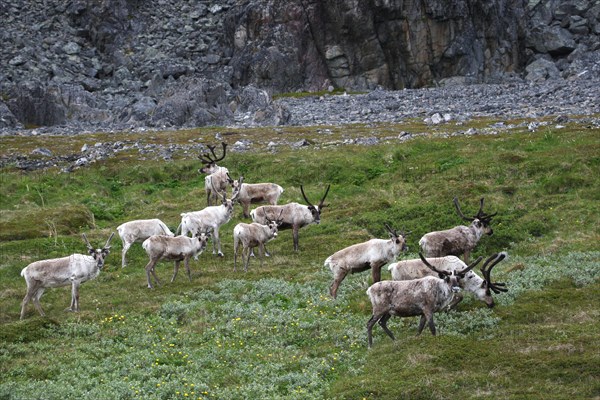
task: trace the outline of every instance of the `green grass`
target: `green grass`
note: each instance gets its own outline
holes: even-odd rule
[[[232,229],[242,218],[239,206],[234,219],[222,228],[223,260],[207,252],[192,262],[192,283],[183,273],[170,285],[172,264],[162,263],[156,268],[164,286],[147,290],[144,266],[148,259],[138,243],[129,250],[127,268],[120,269],[121,242],[115,240],[105,269],[97,279],[80,286],[81,313],[64,313],[70,301],[69,288],[49,289],[41,300],[48,317],[41,318],[31,306],[24,321],[19,321],[20,304],[26,289],[19,271],[35,260],[62,256],[86,250],[79,234],[85,232],[93,243],[102,244],[119,223],[138,218],[159,217],[175,230],[181,212],[203,209],[205,196],[195,154],[174,153],[174,161],[140,160],[134,150],[68,174],[55,169],[25,173],[7,166],[0,177],[0,399],[122,398],[165,399],[185,398],[222,399],[269,398],[303,399],[496,398],[590,399],[600,397],[600,304],[600,183],[600,131],[572,125],[560,130],[531,133],[516,129],[499,135],[444,138],[420,138],[402,143],[394,139],[401,131],[423,132],[424,125],[334,126],[326,136],[313,127],[228,131],[227,141],[251,138],[256,152],[228,154],[225,164],[234,176],[244,175],[246,182],[273,181],[285,187],[281,202],[303,201],[299,188],[303,184],[310,200],[317,202],[328,183],[332,185],[320,223],[300,230],[300,252],[293,253],[291,231],[284,231],[268,246],[273,254],[260,269],[258,260],[251,260],[249,273],[233,273]],[[408,231],[409,257],[416,257],[419,238],[427,232],[461,224],[452,204],[453,196],[459,197],[465,215],[476,213],[480,196],[486,198],[486,211],[499,213],[493,220],[494,235],[481,239],[474,256],[506,250],[510,257],[494,269],[496,279],[508,282],[510,292],[496,296],[497,306],[491,311],[468,295],[456,312],[435,314],[439,334],[415,336],[418,319],[392,319],[389,324],[397,339],[394,343],[377,327],[372,351],[366,348],[366,323],[371,313],[365,291],[370,281],[369,273],[348,276],[341,286],[335,302],[327,296],[331,275],[322,265],[326,257],[345,246],[374,237],[386,237],[384,222]],[[1,153],[25,153],[43,144],[57,154],[68,154],[84,144],[110,139],[98,134],[75,138],[55,137],[49,142],[14,137],[0,143]],[[111,134],[110,140],[137,140],[146,143],[212,143],[216,129],[148,134]],[[340,141],[363,135],[393,138],[378,146],[336,146]],[[274,154],[265,150],[270,139],[293,141],[306,137],[314,145],[296,151],[282,144]],[[490,121],[472,121],[480,128]]]

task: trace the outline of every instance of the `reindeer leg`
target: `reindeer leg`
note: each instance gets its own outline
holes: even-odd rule
[[[395,340],[395,338],[391,331],[388,329],[387,324],[388,320],[391,318],[391,314],[387,313],[389,314],[385,314],[379,321],[380,326],[381,326],[387,335],[393,340]]]
[[[30,300],[31,300],[35,293],[33,289],[34,288],[28,287],[27,292],[23,300],[21,310],[20,319],[23,320],[26,312],[26,307]]]
[[[259,244],[258,248],[260,260],[260,268],[262,269],[264,261],[264,252],[265,254],[264,248],[264,244],[260,243],[262,244]]]
[[[234,272],[236,271],[237,259],[237,255],[239,246],[239,242],[235,242],[234,245]],[[242,261],[243,259],[243,248],[242,250]]]
[[[78,281],[73,281],[72,288],[72,302],[69,311],[75,312],[79,312],[79,290],[80,282]]]
[[[145,268],[147,277],[148,288],[153,288],[151,281],[151,272],[154,276],[156,280],[157,279],[157,284],[158,282],[158,281],[154,272],[154,267],[156,263],[156,261],[152,261],[152,259],[146,266]]]
[[[174,263],[174,273],[170,282],[173,283],[178,272],[180,261],[178,260],[177,259]]]
[[[126,254],[132,243],[126,242],[124,242],[122,252],[122,267],[123,269],[126,265]]]
[[[427,320],[424,314],[422,314],[420,318],[420,322],[418,328],[417,336],[421,334]]]
[[[45,316],[44,310],[43,312],[40,302],[40,299],[44,292],[45,288],[39,288],[34,295],[33,299],[34,305],[35,307],[42,317]]]
[[[465,264],[467,264],[468,266],[469,262],[470,254],[470,250],[465,250],[463,255]]]
[[[297,251],[299,250],[299,236],[298,238],[299,232],[299,226],[297,225],[293,225],[293,236],[294,250]]]
[[[189,265],[189,257],[186,257],[184,260],[184,266],[185,264],[187,274],[190,281],[191,282],[192,282],[191,271]]]
[[[330,288],[330,295],[335,299],[337,296],[337,292],[338,288],[341,283],[345,278],[347,274],[348,273],[344,270],[340,269],[335,273],[334,278],[334,280],[331,285]]]
[[[221,244],[219,236],[219,228],[217,227],[215,227],[213,231],[214,231],[213,246],[213,254],[215,254],[215,248],[214,250],[215,243],[217,243],[218,251],[218,256],[223,257],[224,255],[221,250]]]
[[[371,348],[372,346],[372,329],[375,324],[379,320],[380,320],[382,316],[373,314],[372,316],[367,323],[367,325],[368,347]]]
[[[253,249],[254,248],[248,247],[245,250],[245,256],[243,253],[244,265],[244,271],[247,272],[249,264],[250,258],[250,253]]]
[[[249,218],[250,217],[249,212],[249,203],[244,203],[242,204],[243,208],[243,215],[245,218]]]
[[[379,263],[377,264],[372,265],[371,270],[372,268],[372,275],[373,283],[379,282],[381,279],[381,269],[383,266],[384,265]]]
[[[436,334],[436,330],[433,318],[433,313],[429,313],[428,311],[427,319],[428,325],[431,332],[434,337]]]

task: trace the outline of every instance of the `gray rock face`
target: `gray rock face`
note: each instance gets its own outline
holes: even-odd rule
[[[0,51],[0,129],[19,129],[23,126],[72,126],[82,129],[120,129],[142,127],[177,127],[221,124],[246,126],[287,124],[292,118],[289,111],[271,101],[272,93],[325,90],[331,87],[368,91],[378,88],[392,89],[512,82],[516,80],[569,79],[585,72],[598,73],[600,53],[600,0],[392,0],[369,2],[342,0],[226,0],[222,1],[172,0],[59,0],[55,1],[0,2],[0,18],[3,22]]]

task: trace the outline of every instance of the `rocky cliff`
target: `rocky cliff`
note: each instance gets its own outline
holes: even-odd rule
[[[0,37],[0,129],[9,130],[35,126],[74,126],[80,129],[120,129],[140,127],[178,127],[212,125],[276,125],[289,123],[290,116],[287,108],[271,100],[271,94],[339,88],[358,90],[415,88],[424,86],[553,79],[570,79],[584,73],[600,74],[600,1],[578,0],[365,0],[247,0],[209,1],[187,0],[33,0],[26,2],[0,2],[0,18],[4,24]]]

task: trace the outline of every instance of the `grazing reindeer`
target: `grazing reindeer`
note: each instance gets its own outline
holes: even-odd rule
[[[79,312],[79,288],[80,284],[96,278],[99,274],[110,251],[109,245],[114,233],[112,233],[102,249],[94,249],[89,242],[85,234],[82,235],[90,255],[76,254],[60,258],[37,261],[30,264],[21,271],[21,276],[25,279],[27,286],[27,292],[22,303],[20,319],[24,319],[27,304],[32,300],[35,307],[41,316],[46,316],[40,305],[40,299],[46,288],[51,288],[71,285],[72,298],[70,307],[66,310],[75,312]]]
[[[192,256],[197,257],[206,247],[210,233],[198,231],[194,237],[180,236],[172,237],[155,235],[145,240],[142,245],[149,257],[149,261],[145,268],[147,277],[148,288],[153,288],[151,281],[150,274],[153,276],[157,284],[161,284],[155,272],[155,265],[160,261],[175,261],[174,273],[171,279],[172,284],[178,272],[180,262],[183,260],[190,283],[192,280],[189,265],[189,261]]]
[[[495,303],[490,291],[497,293],[509,291],[506,287],[505,283],[496,282],[492,282],[490,275],[492,268],[508,256],[504,251],[498,254],[494,254],[487,259],[481,268],[483,279],[472,271],[467,272],[464,279],[460,281],[461,287],[466,291],[473,293],[477,299],[483,302],[490,308],[494,307]],[[400,281],[418,279],[427,276],[437,276],[437,274],[428,267],[419,259],[412,259],[390,264],[388,268],[392,274],[392,279]],[[467,267],[465,263],[455,256],[446,256],[438,258],[427,258],[428,262],[439,270],[450,272],[463,269]],[[450,307],[451,309],[463,299],[462,294],[457,294]]]
[[[205,178],[205,189],[207,196],[207,205],[211,207],[213,198],[216,202],[220,193],[226,192],[229,184],[228,172],[227,168],[218,166],[216,163],[224,159],[226,155],[226,150],[227,144],[222,142],[223,155],[219,158],[215,153],[215,146],[209,145],[207,146],[212,154],[206,153],[197,157],[206,165],[198,170],[198,172],[204,174],[208,174]]]
[[[267,225],[256,223],[247,224],[245,223],[240,223],[235,227],[233,232],[234,240],[234,271],[236,271],[238,247],[241,242],[242,246],[242,260],[244,264],[244,271],[247,272],[251,250],[255,247],[259,247],[260,265],[262,268],[265,250],[264,247],[267,242],[277,237],[278,231],[278,227],[281,223],[281,219],[273,221],[268,221]]]
[[[181,214],[182,220],[177,230],[178,232],[181,228],[181,235],[186,236],[190,233],[212,229],[213,233],[213,254],[217,254],[222,257],[224,256],[221,250],[221,244],[219,234],[219,227],[230,221],[233,214],[233,202],[235,198],[228,200],[224,193],[222,196],[222,204],[218,206],[209,206],[200,211],[184,213]],[[215,250],[215,242],[217,244],[218,254]]]
[[[156,235],[175,236],[162,221],[158,219],[149,219],[147,220],[136,220],[127,222],[117,227],[118,233],[123,243],[122,254],[122,268],[126,267],[126,254],[131,245],[135,242],[142,242],[151,236]]]
[[[419,244],[426,257],[442,257],[448,255],[463,256],[465,263],[469,262],[470,254],[484,234],[492,235],[493,231],[490,225],[492,217],[498,213],[488,214],[483,213],[484,198],[480,198],[480,208],[476,215],[470,218],[463,215],[456,196],[453,201],[459,215],[463,219],[471,222],[471,226],[457,226],[449,230],[431,232],[426,234],[420,239]]]
[[[400,252],[407,250],[405,239],[406,233],[399,234],[387,224],[384,224],[390,235],[390,240],[380,239],[372,239],[363,243],[355,244],[338,251],[326,259],[324,265],[329,267],[333,274],[334,279],[330,287],[330,295],[336,299],[338,287],[347,275],[360,272],[371,269],[372,273],[373,282],[377,282],[381,280],[381,268],[386,264],[395,260]]]
[[[238,180],[232,180],[228,175],[230,184],[232,185],[233,191],[232,197],[237,194],[237,201],[242,205],[244,217],[249,218],[249,208],[250,204],[265,203],[272,205],[277,205],[278,200],[284,189],[279,185],[272,183],[261,183],[249,184],[243,182],[244,178],[242,175]]]
[[[316,207],[307,199],[302,186],[300,187],[302,195],[308,206],[294,202],[283,205],[260,206],[250,212],[253,221],[264,225],[268,224],[267,220],[277,220],[277,215],[281,215],[282,222],[279,228],[281,230],[292,228],[293,236],[294,250],[298,252],[298,237],[299,229],[312,223],[319,224],[321,211],[325,207],[323,203],[330,189],[330,185],[328,185],[324,195]]]
[[[388,328],[387,323],[392,316],[406,317],[415,316],[421,316],[417,335],[420,335],[427,322],[432,335],[437,334],[433,318],[433,314],[447,307],[453,299],[455,293],[460,292],[460,280],[464,279],[465,274],[473,268],[481,261],[481,257],[464,269],[451,272],[440,270],[429,263],[420,252],[421,261],[436,273],[438,277],[429,276],[418,279],[406,281],[382,281],[375,283],[366,291],[372,304],[372,316],[367,324],[368,346],[372,347],[372,327],[378,322],[387,335],[394,341],[394,336]]]

